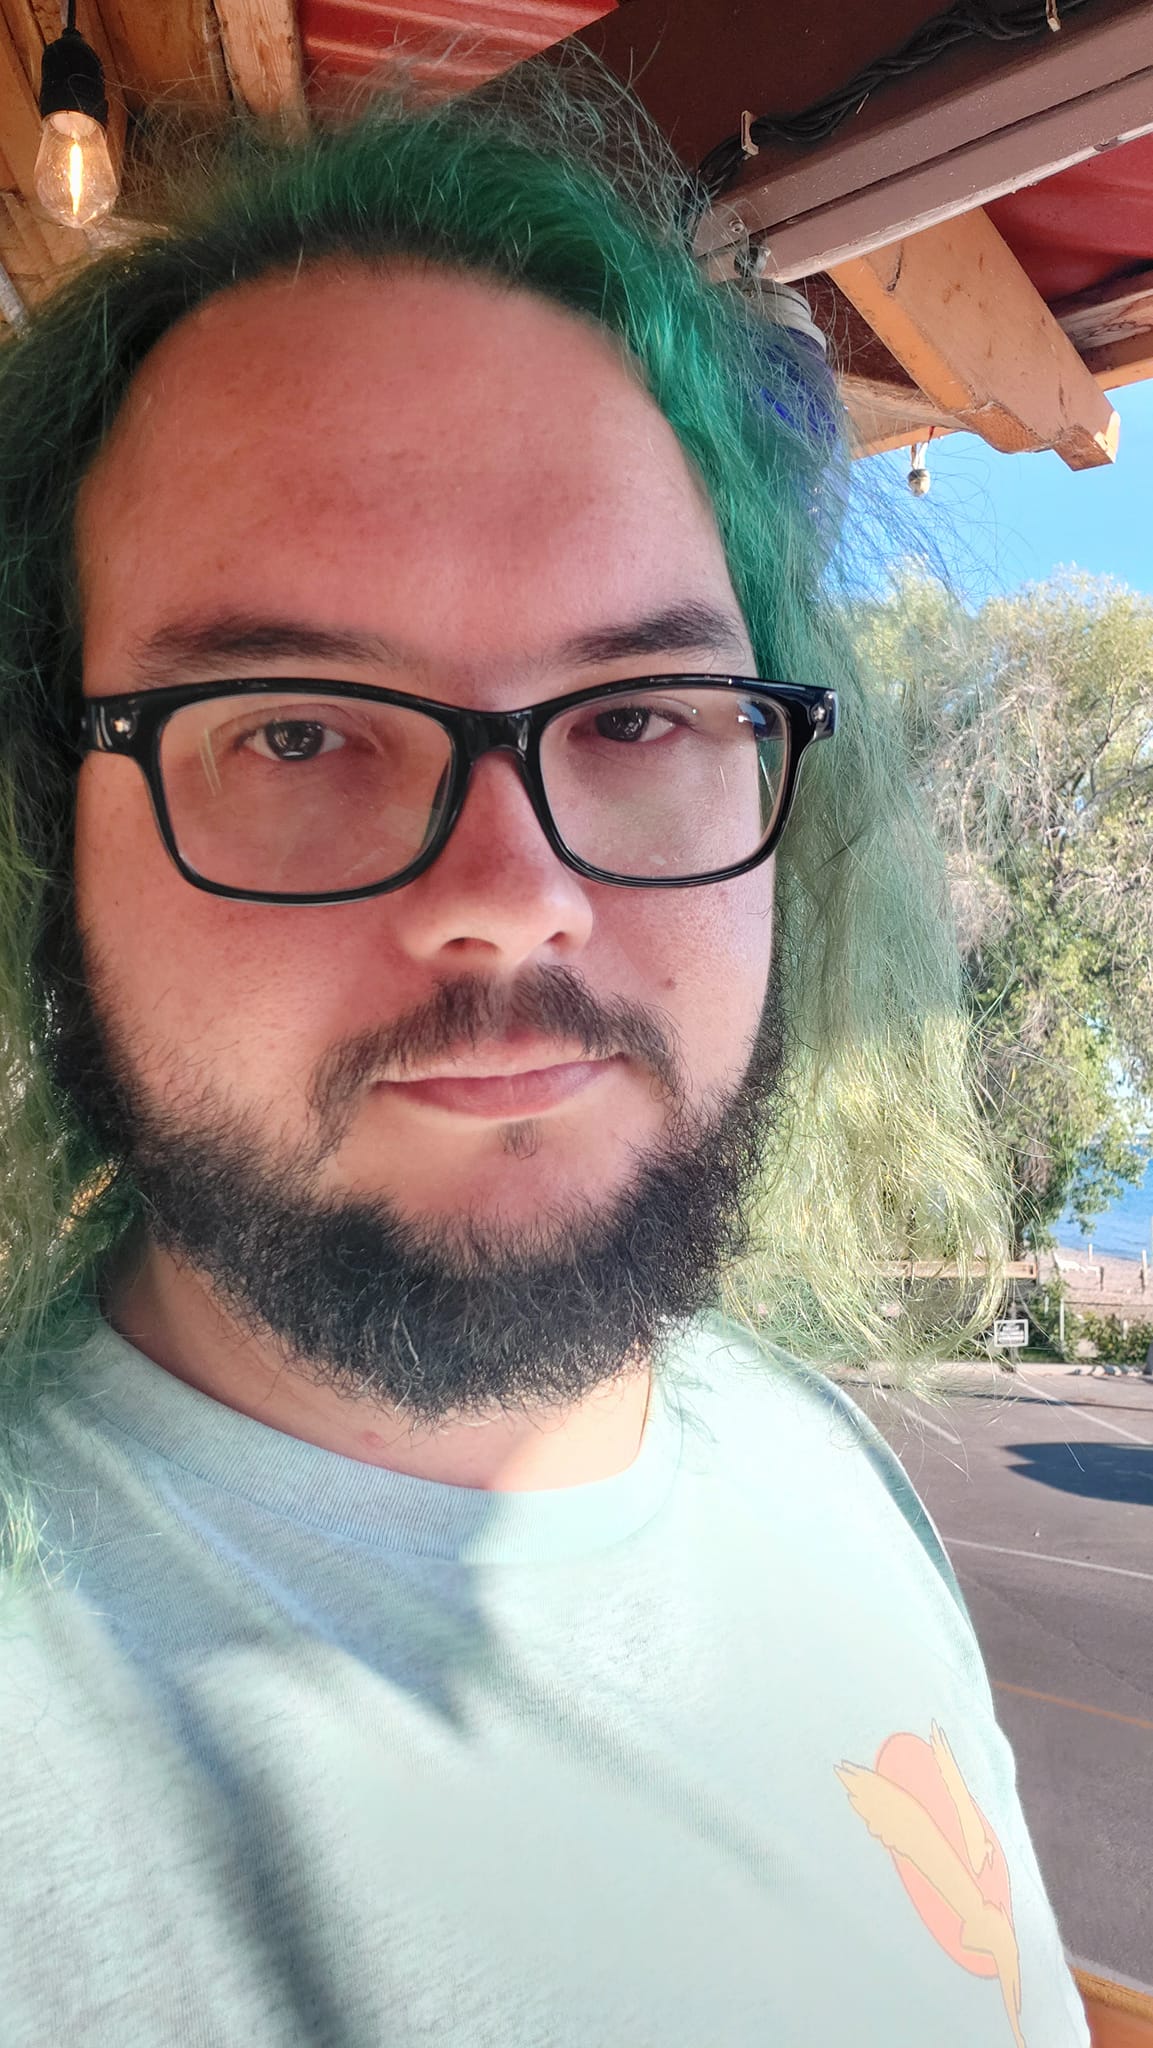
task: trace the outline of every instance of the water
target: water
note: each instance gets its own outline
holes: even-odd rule
[[[1151,1161],[1143,1183],[1126,1189],[1116,1203],[1098,1218],[1088,1238],[1082,1236],[1071,1217],[1064,1215],[1055,1226],[1056,1241],[1063,1247],[1083,1249],[1090,1241],[1095,1251],[1107,1256],[1117,1256],[1138,1259],[1143,1248],[1153,1257],[1153,1161]]]

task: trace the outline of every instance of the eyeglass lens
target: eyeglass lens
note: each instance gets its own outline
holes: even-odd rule
[[[228,887],[283,895],[338,894],[390,880],[414,862],[440,829],[451,779],[452,747],[448,732],[427,714],[383,702],[324,695],[239,694],[182,706],[163,727],[160,768],[172,830],[182,858],[201,878]],[[723,871],[756,855],[775,823],[785,778],[789,733],[782,712],[768,699],[704,685],[664,686],[573,706],[548,722],[541,739],[541,775],[556,828],[569,850],[585,863],[625,879],[673,879]]]

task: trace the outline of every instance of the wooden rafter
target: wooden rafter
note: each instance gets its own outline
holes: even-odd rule
[[[210,0],[112,0],[99,0],[99,9],[107,34],[114,64],[113,73],[131,108],[171,100],[221,107],[228,102],[229,92],[218,21]]]
[[[934,62],[868,91],[854,115],[818,145],[764,142],[699,229],[697,253],[717,260],[716,277],[731,276],[731,252],[745,231],[766,237],[776,279],[790,282],[977,206],[1153,127],[1153,0],[1095,0],[1093,7],[1060,16],[1060,32],[1016,39],[962,39]],[[731,0],[672,5],[669,0],[630,0],[579,36],[619,76],[630,81],[657,123],[693,165],[738,128],[741,111],[792,114],[843,88],[870,62],[896,49],[909,29],[936,11],[932,5],[845,6],[845,0],[807,0],[800,26],[795,0]]]
[[[1153,269],[1146,269],[1136,275],[1114,280],[1054,303],[1051,309],[1065,332],[1079,349],[1104,346],[1128,338],[1135,333],[1153,331]]]
[[[1115,460],[1119,418],[1074,347],[983,210],[978,210],[830,269],[830,276],[871,327],[930,405],[1006,453],[1051,448],[1074,470],[1103,465]]]
[[[14,181],[13,188],[30,199],[34,192],[33,175],[40,138],[40,120],[37,97],[26,56],[13,34],[5,10],[0,15],[0,142],[5,162]]]
[[[297,22],[295,0],[215,0],[225,62],[234,95],[253,112],[264,116],[279,115],[299,127],[306,116],[300,37]]]
[[[1100,385],[1107,390],[1153,377],[1153,269],[1092,289],[1055,305],[1051,310]]]
[[[1153,377],[1153,331],[1147,331],[1142,335],[1132,335],[1124,340],[1087,350],[1082,358],[1102,390],[1111,391]]]
[[[806,279],[802,288],[814,319],[827,338],[853,433],[855,455],[864,456],[905,448],[931,434],[937,439],[966,429],[967,422],[932,406],[882,341],[826,274]],[[1153,269],[1095,287],[1049,308],[1103,392],[1153,376],[1153,273]]]

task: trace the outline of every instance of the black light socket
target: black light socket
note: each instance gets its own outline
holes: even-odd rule
[[[74,110],[86,114],[107,127],[109,111],[102,65],[96,53],[75,28],[68,27],[57,40],[45,46],[43,54],[39,105],[42,118],[58,111]]]

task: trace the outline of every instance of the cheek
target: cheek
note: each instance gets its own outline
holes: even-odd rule
[[[683,1056],[695,1083],[726,1082],[743,1073],[766,999],[771,959],[773,922],[773,876],[771,863],[733,882],[660,897],[655,891],[640,913],[625,914],[621,946],[629,967],[628,992],[665,1010],[680,1035]]]
[[[150,941],[155,944],[163,929],[159,919],[165,893],[164,868],[172,869],[155,826],[143,778],[133,762],[89,759],[82,766],[77,787],[74,857],[74,875],[77,916],[84,937],[110,971],[131,975],[135,958]],[[167,905],[167,915],[171,920],[175,906]]]
[[[75,864],[77,914],[109,1021],[136,1054],[139,1068],[169,1071],[172,1049],[216,1062],[234,1092],[247,1096],[304,1089],[318,1055],[332,1039],[332,1007],[342,999],[341,956],[339,920],[324,912],[234,903],[194,888],[179,874],[162,844],[142,779],[128,763],[86,764],[78,785]],[[97,774],[106,767],[112,770],[98,786]],[[356,963],[344,958],[345,979]],[[346,1015],[353,1006],[344,988]]]

